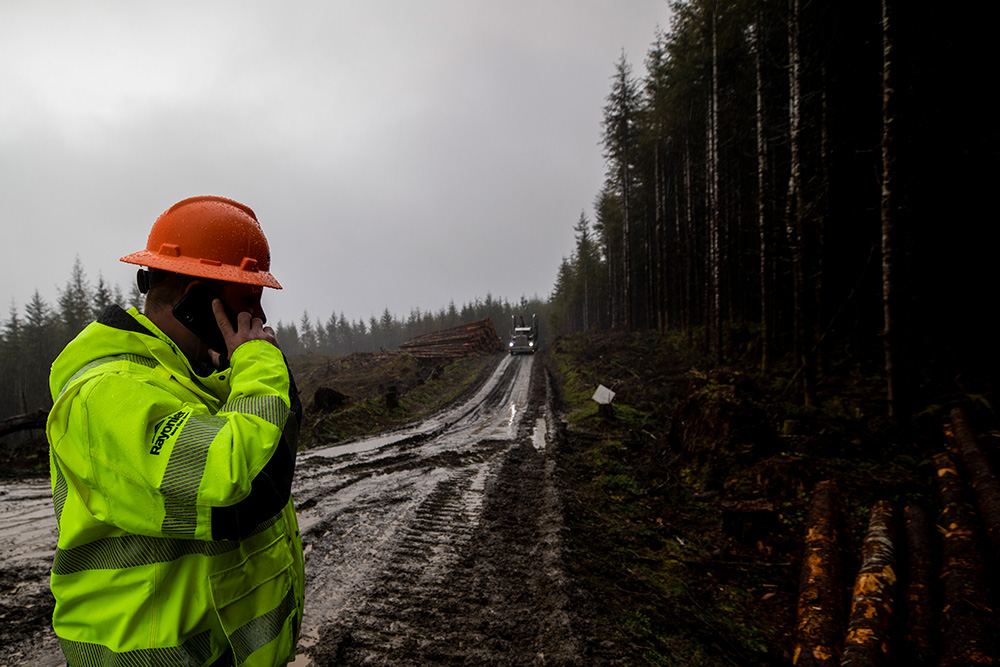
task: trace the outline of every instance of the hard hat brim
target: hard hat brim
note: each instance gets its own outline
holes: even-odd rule
[[[146,249],[121,257],[122,262],[203,278],[281,289],[282,287],[269,271],[261,271],[257,269],[246,269],[236,266],[186,257],[165,257]]]

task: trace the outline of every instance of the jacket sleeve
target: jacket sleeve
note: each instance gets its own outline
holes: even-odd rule
[[[290,497],[297,449],[298,431],[301,422],[302,410],[297,388],[286,360],[282,358],[288,378],[288,410],[281,410],[285,415],[279,442],[264,467],[253,477],[248,495],[234,505],[212,507],[212,539],[238,539],[247,536],[259,525],[282,510]],[[240,403],[231,399],[227,406]]]
[[[249,341],[233,353],[230,398],[214,415],[207,406],[172,389],[167,379],[126,369],[102,373],[69,398],[66,446],[61,440],[53,442],[53,457],[94,518],[135,534],[202,539],[234,539],[251,533],[262,522],[279,512],[290,496],[298,422],[291,414],[293,384],[280,350],[263,341]]]

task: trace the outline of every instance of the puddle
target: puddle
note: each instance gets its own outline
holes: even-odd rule
[[[341,445],[331,445],[311,450],[305,455],[308,457],[318,456],[327,457],[335,457],[353,453],[358,453],[375,449],[390,444],[395,441],[401,439],[401,436],[394,435],[388,436],[378,436],[364,439]]]
[[[539,417],[536,421],[535,427],[532,436],[532,443],[537,450],[544,450],[546,446],[548,433],[546,421],[544,417]]]

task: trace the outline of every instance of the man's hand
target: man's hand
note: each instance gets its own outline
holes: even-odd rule
[[[226,314],[224,307],[219,299],[213,299],[212,306],[220,330],[226,342],[228,354],[230,358],[241,344],[250,340],[264,340],[277,346],[275,333],[271,327],[265,326],[260,318],[252,317],[251,313],[244,311],[237,314],[237,330],[234,329]],[[218,365],[217,355],[213,355],[213,361]]]

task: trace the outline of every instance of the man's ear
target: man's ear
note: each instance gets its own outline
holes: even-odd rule
[[[189,281],[186,285],[182,296],[186,296],[191,289],[196,285],[203,284],[207,284],[203,281],[194,279]]]

